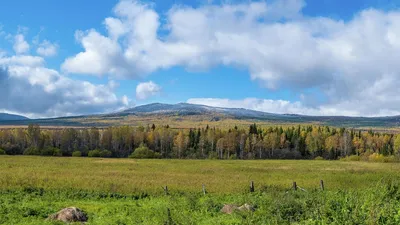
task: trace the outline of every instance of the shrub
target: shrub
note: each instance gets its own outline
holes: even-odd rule
[[[324,160],[324,158],[320,156],[318,156],[313,159],[315,160]]]
[[[12,144],[8,142],[9,143],[7,143],[0,147],[5,150],[5,151],[7,155],[14,155],[23,154],[23,149],[21,149],[18,145],[14,144]]]
[[[56,148],[54,148],[53,156],[63,156],[62,151],[60,149]]]
[[[209,156],[208,158],[214,160],[218,159],[218,154],[215,152],[211,152],[210,151]]]
[[[100,150],[96,149],[97,150],[93,150],[88,152],[88,157],[101,157]]]
[[[108,150],[104,150],[100,151],[100,157],[107,158],[108,158],[112,156],[112,152]]]
[[[372,154],[368,157],[368,161],[375,162],[383,162],[385,161],[385,157],[382,154],[374,153]]]
[[[390,163],[394,162],[398,162],[398,160],[395,156],[391,155],[392,156],[388,156],[384,157],[384,162]]]
[[[23,153],[25,155],[40,155],[40,152],[38,148],[32,147],[30,147],[26,149]]]
[[[141,144],[137,149],[136,147],[135,151],[128,157],[133,158],[140,159],[144,159],[159,158],[160,156],[160,154],[158,154],[151,150],[145,145]]]
[[[360,156],[356,155],[352,155],[339,159],[342,161],[360,161],[361,157],[360,159]]]
[[[79,151],[75,151],[72,153],[72,157],[81,157],[82,155],[83,154]]]
[[[58,154],[62,152],[57,148],[51,147],[47,147],[45,148],[40,151],[40,155],[45,156],[62,156],[62,154],[60,155]]]
[[[0,155],[5,155],[6,154],[5,150],[4,150],[0,148]]]

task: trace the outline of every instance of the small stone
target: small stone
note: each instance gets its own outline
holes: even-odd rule
[[[229,204],[224,205],[224,206],[221,210],[221,212],[227,214],[231,214],[235,212],[235,211],[248,212],[253,212],[255,211],[254,207],[246,203],[246,204],[243,205],[239,207],[235,205]]]

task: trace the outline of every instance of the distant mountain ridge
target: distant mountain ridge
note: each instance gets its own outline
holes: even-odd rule
[[[105,114],[43,119],[28,120],[24,117],[13,117],[20,120],[0,120],[0,125],[26,125],[30,123],[36,123],[41,125],[58,126],[101,126],[126,125],[135,125],[147,123],[164,123],[168,121],[172,123],[186,120],[186,124],[197,123],[201,121],[206,122],[212,122],[230,119],[255,123],[260,122],[278,124],[296,124],[303,123],[345,127],[361,127],[365,128],[374,127],[400,127],[400,116],[380,117],[357,117],[335,116],[312,116],[292,114],[277,114],[258,111],[241,108],[226,108],[184,103],[173,104],[155,103],[143,105],[117,112]]]
[[[0,121],[11,121],[24,120],[28,120],[29,118],[23,116],[12,114],[4,113],[0,113]]]
[[[203,105],[192,104],[186,103],[170,104],[156,103],[151,104],[138,106],[133,108],[122,111],[121,113],[138,115],[145,114],[147,115],[162,114],[191,115],[212,114],[219,114],[228,116],[243,117],[262,118],[268,116],[273,116],[279,114],[274,114],[258,111],[241,108],[230,108],[214,107]],[[279,116],[285,116],[284,114]]]

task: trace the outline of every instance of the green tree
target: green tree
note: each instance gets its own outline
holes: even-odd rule
[[[146,145],[142,145],[135,149],[135,151],[128,157],[132,158],[141,159],[146,159],[159,158],[160,156],[160,154],[156,153],[148,148]]]

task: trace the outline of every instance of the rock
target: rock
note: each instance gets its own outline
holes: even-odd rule
[[[86,215],[83,211],[78,208],[74,207],[70,207],[61,210],[55,214],[51,215],[48,219],[53,220],[65,222],[69,223],[70,222],[85,222],[87,221],[87,217]]]
[[[239,211],[249,211],[253,212],[255,211],[254,207],[246,203],[246,204],[243,205],[238,208]]]
[[[224,205],[224,206],[221,210],[221,212],[227,214],[231,214],[235,212],[236,211],[247,212],[251,212],[255,211],[254,207],[246,203],[246,204],[243,205],[239,207],[235,205],[230,204]]]

